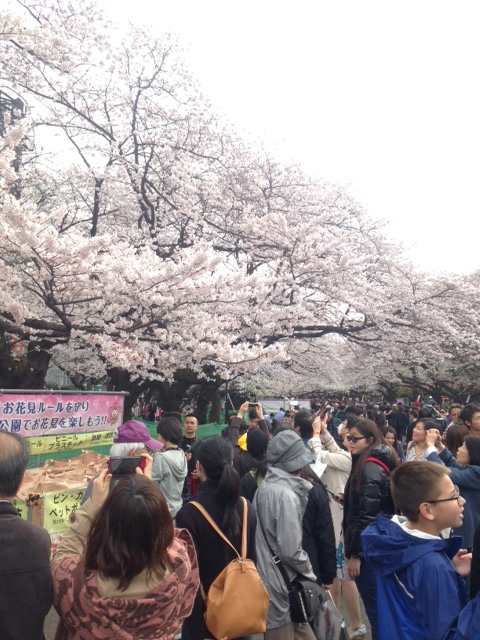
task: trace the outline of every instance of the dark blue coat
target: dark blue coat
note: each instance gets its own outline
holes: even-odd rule
[[[463,546],[469,549],[473,547],[473,539],[475,531],[480,522],[480,466],[476,465],[472,465],[465,467],[457,463],[453,455],[445,448],[439,455],[435,452],[428,456],[428,461],[444,464],[450,468],[450,478],[454,484],[459,487],[461,495],[466,501],[463,514],[464,517],[462,526],[453,530],[454,534],[463,536]]]
[[[379,628],[380,640],[480,640],[480,597],[475,598],[466,606],[465,583],[453,567],[451,560],[461,547],[462,539],[457,536],[445,540],[441,538],[422,538],[412,535],[385,516],[378,516],[375,523],[369,526],[362,534],[363,555],[370,569],[377,577],[377,603],[379,615]]]

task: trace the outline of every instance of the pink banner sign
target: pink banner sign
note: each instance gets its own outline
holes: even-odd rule
[[[99,395],[23,394],[0,394],[0,430],[17,433],[25,437],[37,437],[43,435],[51,435],[61,433],[85,433],[97,431],[113,430],[122,424],[124,395]]]

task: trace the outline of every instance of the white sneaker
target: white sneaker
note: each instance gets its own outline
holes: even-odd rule
[[[350,640],[359,639],[366,635],[366,625],[362,625],[357,629],[349,636]]]

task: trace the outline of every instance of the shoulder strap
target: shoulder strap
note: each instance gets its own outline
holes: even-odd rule
[[[239,559],[246,559],[247,535],[247,517],[248,509],[246,500],[242,496],[242,500],[244,504],[242,535],[242,541],[241,556],[228,539],[223,533],[202,505],[195,501],[191,501],[190,504],[196,507],[202,514],[212,527],[218,534],[235,552]]]
[[[274,553],[267,539],[266,533],[263,527],[261,520],[259,510],[257,513],[257,523],[260,527],[261,532],[270,553],[271,559],[274,564],[279,570],[286,585],[287,589],[289,593],[294,589],[288,577],[288,575],[278,555]]]
[[[246,499],[242,496],[242,500],[244,504],[243,516],[242,531],[242,540],[241,557],[246,560],[247,554],[247,528],[248,512],[248,508]]]
[[[385,463],[378,459],[374,457],[368,457],[365,461],[365,463],[369,462],[373,462],[379,465],[384,469],[387,474],[389,474],[390,470],[388,466]]]

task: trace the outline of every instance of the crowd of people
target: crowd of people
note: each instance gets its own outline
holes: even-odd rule
[[[221,434],[200,440],[197,436],[198,421],[192,413],[185,416],[183,427],[175,417],[162,417],[157,423],[157,439],[152,438],[145,424],[133,418],[116,430],[111,456],[135,456],[141,462],[129,476],[114,476],[106,469],[89,484],[82,506],[72,515],[71,524],[50,562],[50,541],[46,531],[19,518],[13,503],[29,458],[27,441],[15,434],[0,431],[0,544],[3,550],[0,571],[0,639],[42,640],[44,618],[53,604],[60,618],[54,640],[177,638],[196,640],[214,638],[205,621],[205,597],[217,577],[242,548],[242,524],[246,521],[247,555],[255,564],[269,595],[265,640],[316,640],[318,631],[313,623],[292,623],[287,582],[301,575],[328,590],[337,608],[343,599],[348,638],[360,640],[368,633],[359,602],[363,601],[373,640],[479,640],[480,632],[480,404],[452,405],[442,413],[430,406],[376,405],[329,403],[297,411],[280,411],[265,416],[260,404],[244,402]],[[203,508],[230,543],[221,537],[198,506]],[[244,614],[238,602],[238,617]]]
[[[132,418],[139,418],[143,420],[153,421],[162,419],[164,415],[163,409],[158,404],[155,398],[152,397],[148,402],[144,397],[140,397],[134,404],[132,408]]]

